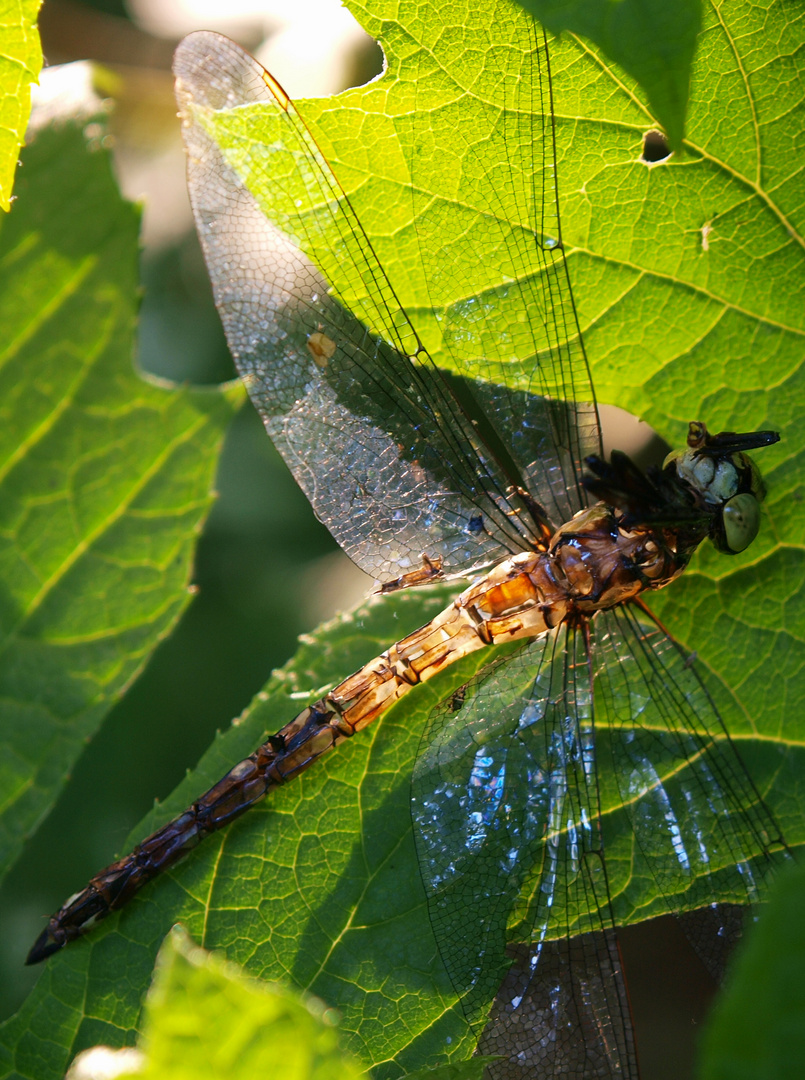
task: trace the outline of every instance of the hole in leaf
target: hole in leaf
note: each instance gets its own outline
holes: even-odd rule
[[[666,159],[672,154],[666,136],[661,132],[656,130],[652,130],[644,134],[643,141],[643,147],[640,160],[648,164],[653,164]]]

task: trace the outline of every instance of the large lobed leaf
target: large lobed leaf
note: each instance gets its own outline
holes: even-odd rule
[[[0,606],[0,727],[3,743],[0,770],[0,872],[4,873],[55,799],[84,744],[186,604],[190,560],[199,525],[209,504],[212,476],[223,429],[232,406],[220,394],[171,393],[143,382],[132,368],[133,332],[137,306],[138,212],[119,197],[106,153],[90,149],[79,126],[70,123],[41,131],[26,151],[15,213],[4,220],[0,244],[0,323],[4,345],[0,365],[3,422],[0,434],[0,566],[4,583]]]
[[[700,416],[714,427],[776,427],[784,433],[781,445],[762,453],[771,494],[760,540],[747,554],[728,563],[704,553],[662,606],[668,625],[699,658],[746,757],[793,844],[803,843],[801,730],[803,613],[801,460],[802,454],[802,316],[793,285],[802,271],[801,204],[796,179],[803,99],[794,61],[802,15],[794,4],[734,5],[707,12],[693,89],[686,155],[651,169],[639,161],[642,134],[655,124],[631,87],[587,47],[567,39],[552,47],[563,229],[582,324],[599,395],[649,418],[662,433],[678,442],[687,420]],[[339,1006],[354,1053],[388,1075],[446,1056],[464,1057],[470,1040],[435,956],[410,834],[408,784],[420,726],[433,703],[463,673],[455,672],[417,692],[379,725],[216,839],[84,942],[52,959],[33,996],[6,1030],[9,1045],[19,1040],[8,1072],[38,1078],[58,1075],[72,1052],[98,1042],[131,1042],[157,945],[177,917],[204,946],[222,947],[254,975],[285,978]],[[430,346],[441,360],[439,322],[416,266],[409,167],[403,152],[411,109],[427,109],[434,145],[450,146],[451,109],[472,89],[495,95],[482,80],[488,26],[504,41],[524,16],[502,5],[463,10],[431,40],[423,40],[414,4],[396,19],[396,7],[379,2],[358,11],[370,32],[381,36],[390,66],[385,78],[330,102],[302,106]],[[445,596],[398,596],[330,626],[309,641],[249,714],[218,740],[195,771],[160,811],[160,822],[178,810],[313,696],[432,613]],[[474,246],[476,261],[456,262],[455,301],[505,293]],[[462,151],[417,169],[418,195],[448,198]],[[460,210],[481,220],[486,196],[501,202],[480,177],[477,204]],[[154,815],[135,832],[140,837],[158,822]]]
[[[144,383],[133,368],[133,330],[139,299],[137,275],[139,213],[119,196],[106,151],[99,150],[99,121],[86,125],[65,118],[57,128],[41,128],[25,152],[15,212],[4,220],[0,237],[0,322],[4,344],[0,366],[2,391],[0,568],[3,576],[0,664],[0,789],[0,861],[5,874],[30,834],[53,805],[84,745],[185,607],[192,554],[199,526],[210,504],[211,484],[223,433],[241,393],[179,393]]]
[[[167,936],[158,955],[154,979],[145,1002],[142,1033],[135,1048],[114,1049],[98,1046],[80,1054],[66,1078],[119,1076],[131,1080],[250,1080],[256,1075],[281,1075],[284,1080],[354,1080],[365,1074],[363,1067],[339,1046],[338,1031],[339,1014],[318,999],[296,993],[286,987],[248,978],[238,966],[196,946],[181,927],[175,927]],[[494,1058],[478,1056],[463,1062],[408,1074],[408,1080],[481,1080],[484,1068]]]

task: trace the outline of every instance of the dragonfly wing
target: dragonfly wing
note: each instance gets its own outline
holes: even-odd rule
[[[501,1079],[528,1076],[636,1077],[631,1021],[615,938],[602,842],[593,731],[591,676],[583,633],[561,627],[502,661],[495,661],[475,680],[433,712],[425,731],[412,783],[412,812],[418,855],[432,923],[442,957],[470,1022],[481,1031],[480,1050],[506,1056],[493,1070]]]
[[[510,478],[486,446],[420,343],[348,201],[294,105],[267,72],[238,46],[217,34],[199,32],[179,45],[174,65],[188,161],[188,182],[198,229],[231,352],[269,432],[319,516],[353,560],[381,580],[394,579],[418,566],[424,553],[448,570],[464,570],[529,545],[530,525],[510,501]],[[329,280],[335,271],[348,283],[343,289],[352,310],[334,293]]]
[[[509,946],[506,954],[513,960],[490,1010],[489,1018],[478,1042],[478,1053],[503,1058],[489,1069],[490,1080],[531,1080],[535,1076],[569,1076],[593,1080],[637,1080],[638,1075],[626,991],[615,930],[611,928],[546,942],[539,947]]]
[[[745,905],[726,903],[712,903],[693,911],[680,913],[677,917],[680,926],[713,980],[718,984],[722,983],[726,973],[726,967],[734,948],[742,936],[747,913],[750,909]]]
[[[618,827],[619,811],[611,815],[612,835],[607,834],[607,851],[619,853],[618,864],[629,868],[620,899],[647,917],[665,912],[682,913],[681,923],[708,968],[716,975],[723,971],[727,951],[740,934],[740,909],[763,899],[776,866],[788,858],[780,830],[747,772],[717,710],[688,655],[661,628],[631,605],[599,613],[591,623],[594,646],[598,760],[610,757],[608,800],[624,815]],[[646,905],[646,883],[653,883],[653,899]]]
[[[458,372],[482,383],[474,388],[475,397],[519,469],[529,490],[556,522],[567,521],[585,502],[579,481],[585,456],[602,451],[595,398],[573,299],[559,221],[555,127],[546,34],[533,22],[501,9],[491,26],[488,12],[431,5],[420,30],[420,64],[424,72],[438,70],[443,41],[473,39],[479,48],[466,54],[461,72],[450,78],[440,70],[438,109],[431,100],[431,84],[423,77],[414,83],[423,102],[413,112],[417,153],[411,156],[416,234],[431,305],[441,331],[441,343]]]

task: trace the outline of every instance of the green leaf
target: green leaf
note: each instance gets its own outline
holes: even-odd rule
[[[14,177],[30,111],[30,84],[37,81],[42,65],[41,45],[35,20],[42,0],[4,0],[0,14],[0,124],[0,209],[9,210]]]
[[[735,960],[726,992],[716,1004],[703,1037],[700,1080],[785,1080],[798,1074],[805,1059],[805,1028],[802,1021],[805,1010],[805,923],[802,918],[805,895],[805,867],[798,865],[780,877],[767,905],[761,910],[758,920],[746,937]]]
[[[138,1041],[145,1061],[135,1075],[146,1080],[251,1080],[256,1076],[280,1076],[285,1080],[352,1080],[365,1072],[339,1048],[334,1013],[315,999],[300,1000],[298,994],[245,977],[239,967],[195,946],[179,926],[171,932],[159,952],[154,980],[145,1002],[142,1038]]]
[[[500,1059],[499,1057],[478,1055],[466,1060],[432,1068],[427,1068],[406,1074],[405,1080],[481,1080],[487,1067]]]
[[[62,1075],[67,1062],[78,1051],[101,1043],[115,1046],[133,1041],[144,993],[159,945],[177,919],[207,948],[222,948],[253,975],[306,988],[341,1011],[345,1036],[352,1051],[366,1062],[396,1059],[402,1069],[433,1059],[445,1045],[466,1059],[474,1048],[452,990],[435,960],[435,945],[429,930],[410,827],[409,780],[422,722],[441,696],[473,672],[467,662],[423,687],[412,712],[398,710],[253,811],[231,829],[212,838],[201,851],[118,916],[111,917],[83,941],[52,958],[22,1009],[2,1029],[9,1074],[40,1079]],[[275,675],[253,708],[215,742],[198,767],[137,832],[138,836],[175,814],[301,707],[301,703],[377,654],[388,642],[432,617],[452,595],[444,587],[430,593],[401,593],[339,618],[305,639],[294,661]]]
[[[616,404],[645,419],[673,444],[684,442],[689,419],[703,416],[712,429],[793,428],[784,445],[763,454],[773,500],[803,445],[796,418],[805,316],[795,286],[805,271],[803,208],[797,163],[805,94],[795,60],[805,18],[799,3],[769,0],[763,5],[740,4],[707,17],[691,102],[688,155],[649,167],[640,160],[643,135],[653,122],[628,81],[616,75],[589,49],[566,35],[551,46],[562,233],[583,335],[599,400]],[[541,125],[538,112],[529,125],[507,116],[511,142],[502,148],[500,134],[507,105],[506,77],[519,78],[523,54],[533,46],[533,28],[503,0],[498,4],[452,6],[450,24],[413,22],[414,29],[397,25],[380,4],[354,9],[385,47],[388,69],[384,78],[333,99],[302,103],[301,108],[373,243],[379,259],[437,364],[452,366],[443,342],[445,309],[474,302],[485,311],[494,305],[496,328],[510,328],[519,314],[519,296],[508,312],[511,264],[486,243],[490,206],[515,243],[527,243],[516,198],[500,173],[500,160],[532,162]],[[528,369],[478,360],[477,374],[528,388]],[[439,280],[439,306],[428,301],[433,282],[420,265],[420,251],[451,261],[450,272]],[[457,108],[470,111],[478,134],[471,147],[455,144]],[[351,291],[335,265],[324,268],[341,294],[359,310],[371,302]],[[216,116],[218,137],[236,140],[246,118]],[[446,247],[441,228],[450,215],[461,223],[456,244]],[[276,132],[276,121],[260,114],[266,139]],[[432,232],[427,207],[445,204]],[[412,133],[410,116],[414,110],[428,118]],[[315,225],[327,236],[325,207]]]
[[[673,4],[661,0],[516,0],[548,29],[556,35],[566,31],[587,39],[640,84],[659,122],[665,129],[672,149],[679,150],[682,146],[691,74],[702,17],[700,0],[677,0]]]
[[[143,382],[132,367],[134,321],[139,300],[137,274],[139,213],[120,198],[106,152],[90,149],[80,127],[65,121],[59,128],[42,129],[25,152],[15,212],[3,220],[0,239],[0,571],[4,583],[0,600],[0,871],[4,874],[55,800],[85,743],[185,607],[191,555],[199,525],[210,503],[210,488],[221,437],[233,404],[217,393],[172,392]]]
[[[565,37],[552,48],[563,234],[594,378],[601,397],[642,414],[677,443],[691,418],[705,418],[712,428],[778,428],[784,441],[762,454],[770,495],[761,536],[749,552],[730,561],[703,553],[691,571],[668,591],[662,617],[708,672],[718,700],[792,845],[805,841],[802,730],[805,621],[803,578],[803,314],[797,298],[803,251],[796,147],[802,136],[802,96],[792,57],[803,25],[799,6],[769,2],[710,15],[691,104],[690,137],[695,154],[651,168],[638,161],[643,133],[652,122],[629,84],[578,43]],[[410,830],[409,781],[421,725],[435,701],[469,673],[462,668],[421,687],[379,723],[206,845],[86,939],[52,959],[23,1010],[5,1026],[9,1072],[39,1080],[58,1076],[78,1048],[133,1042],[143,992],[159,943],[178,917],[205,947],[222,948],[254,976],[286,979],[338,1007],[351,1051],[389,1078],[434,1062],[465,1060],[473,1046],[430,934]],[[483,82],[492,49],[530,40],[526,16],[502,4],[450,6],[455,24],[419,22],[416,7],[398,24],[395,5],[377,0],[361,14],[370,32],[382,37],[389,64],[385,78],[331,101],[301,105],[426,342],[442,362],[440,311],[429,304],[414,228],[416,208],[438,197],[461,213],[464,236],[480,237],[488,205],[500,206],[498,144],[488,136],[501,119],[496,87]],[[136,840],[178,811],[319,693],[434,613],[447,599],[439,592],[388,597],[306,639],[292,665],[277,675],[255,707],[219,739],[173,797],[132,834]],[[475,243],[459,248],[446,304],[494,297],[505,317],[506,282],[494,253]],[[472,108],[482,93],[490,99],[489,116],[478,107],[476,154],[491,153],[483,168],[474,157],[475,200],[458,206],[454,186],[466,148],[453,142],[457,102]],[[410,115],[421,107],[433,145],[443,150],[411,168]],[[718,107],[713,85],[744,88]],[[526,123],[518,152],[531,153]]]

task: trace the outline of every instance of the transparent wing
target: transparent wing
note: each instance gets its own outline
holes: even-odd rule
[[[609,782],[602,798],[621,811],[612,814],[607,829],[607,852],[623,870],[620,901],[648,917],[666,911],[682,913],[682,926],[713,975],[721,974],[729,947],[740,934],[740,910],[763,899],[772,872],[788,856],[780,831],[744,766],[716,708],[685,651],[633,605],[599,613],[592,621],[595,673],[598,760]],[[646,882],[653,882],[654,901],[646,908]]]
[[[764,896],[769,877],[788,855],[775,823],[749,778],[713,704],[684,651],[657,626],[630,607],[597,613],[590,624],[591,659],[586,652],[585,628],[560,628],[490,667],[431,714],[413,778],[412,811],[418,853],[431,919],[443,960],[472,1024],[485,1026],[478,1048],[506,1058],[495,1070],[501,1078],[564,1074],[578,1078],[637,1076],[629,1011],[614,929],[621,922],[674,912],[710,971],[718,977],[741,928],[741,912]]]
[[[484,1029],[479,1046],[482,1052],[504,1055],[505,1060],[494,1067],[494,1076],[637,1077],[629,1012],[615,937],[602,841],[592,710],[591,675],[583,633],[563,627],[528,645],[507,661],[498,661],[430,716],[413,777],[412,812],[419,862],[428,899],[429,913],[444,963],[472,1024]]]
[[[556,522],[568,520],[585,502],[578,484],[584,457],[602,450],[594,394],[574,305],[559,222],[554,117],[548,51],[544,32],[508,5],[482,11],[462,4],[426,8],[419,33],[421,78],[416,82],[422,101],[413,113],[415,153],[411,155],[416,234],[432,309],[436,313],[443,345],[457,371],[482,383],[473,387],[478,404],[499,434],[531,492]],[[441,70],[444,40],[471,40],[475,47],[463,54],[461,70]],[[438,107],[434,107],[433,84],[438,84]]]
[[[444,570],[462,570],[527,546],[542,532],[509,491],[519,480],[497,461],[421,345],[344,194],[292,103],[263,67],[232,42],[216,34],[202,33],[188,36],[177,50],[174,66],[188,160],[188,180],[197,226],[231,351],[268,430],[318,514],[351,557],[380,580],[394,579],[419,564],[423,554],[443,560]],[[354,315],[332,291],[328,280],[337,266]]]

